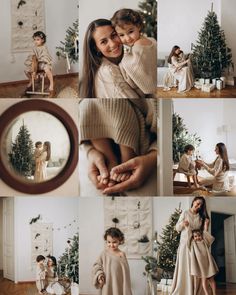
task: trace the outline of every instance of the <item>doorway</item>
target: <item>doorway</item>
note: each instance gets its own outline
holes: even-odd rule
[[[225,245],[225,239],[224,224],[224,220],[228,218],[233,215],[231,215],[222,213],[211,212],[211,232],[212,234],[215,238],[215,240],[211,247],[211,253],[215,260],[217,264],[219,269],[219,273],[216,275],[215,279],[218,285],[226,285],[226,272]]]

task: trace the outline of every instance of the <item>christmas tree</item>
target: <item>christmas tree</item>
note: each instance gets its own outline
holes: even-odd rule
[[[159,246],[159,258],[157,266],[163,270],[162,274],[163,278],[172,278],[175,267],[177,252],[180,240],[180,234],[176,231],[175,227],[178,220],[182,211],[179,206],[170,217],[169,222],[162,231],[162,235],[160,235],[161,242],[158,242]]]
[[[172,117],[173,143],[173,161],[174,163],[178,163],[182,154],[184,153],[184,147],[189,144],[193,145],[196,148],[194,149],[198,148],[201,143],[201,139],[196,134],[189,134],[188,130],[183,122],[183,120],[178,114],[174,113]]]
[[[213,3],[212,8],[208,13],[201,30],[199,33],[199,37],[196,45],[193,46],[193,53],[192,60],[195,77],[202,78],[208,78],[212,79],[221,77],[224,70],[233,67],[231,49],[226,46],[226,40],[224,32],[220,27],[218,22],[216,13],[213,10]]]
[[[157,0],[146,0],[144,1],[139,3],[139,8],[141,9],[140,13],[142,14],[144,21],[144,32],[148,37],[152,37],[156,39],[157,39]]]
[[[71,26],[67,29],[66,33],[65,42],[61,41],[62,46],[55,47],[58,49],[57,53],[56,53],[58,57],[68,58],[70,62],[70,63],[74,63],[78,62],[78,39],[78,18],[73,24],[71,28]]]
[[[75,234],[73,238],[68,240],[67,242],[68,246],[63,255],[59,258],[58,262],[59,276],[69,278],[72,282],[79,283],[79,234]]]
[[[23,124],[20,128],[19,132],[16,138],[14,143],[12,143],[11,150],[9,154],[9,160],[13,168],[16,172],[22,176],[29,177],[32,175],[33,171],[34,164],[33,143],[31,139],[31,136],[27,128],[24,124],[24,121]]]

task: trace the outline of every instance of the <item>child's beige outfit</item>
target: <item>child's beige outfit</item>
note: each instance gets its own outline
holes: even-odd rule
[[[36,269],[36,286],[39,292],[44,289],[45,289],[45,282],[46,272],[46,268],[42,265],[37,264]]]
[[[45,45],[38,46],[34,46],[30,54],[27,58],[25,62],[26,70],[28,72],[33,72],[32,67],[32,59],[33,55],[35,55],[37,59],[38,63],[38,69],[41,70],[52,70],[52,58],[50,54],[49,53],[47,46],[44,44]]]
[[[132,295],[130,275],[129,265],[127,259],[125,255],[117,256],[111,253],[107,250],[104,250],[99,257],[93,266],[92,277],[93,275],[93,282],[94,286],[98,289],[99,285],[98,281],[101,276],[105,277],[105,283],[101,290],[100,295]]]
[[[200,241],[191,240],[190,257],[190,265],[191,275],[200,278],[209,278],[215,275],[219,271],[216,263],[209,250],[209,248],[213,242],[214,241],[214,237],[210,235],[207,231],[203,231],[203,239]]]
[[[196,172],[195,165],[195,161],[192,160],[192,156],[188,155],[185,153],[181,156],[178,168],[178,172],[183,173],[188,176],[192,176],[197,174]]]
[[[147,94],[153,94],[156,92],[157,82],[157,44],[156,40],[152,38],[147,38],[151,41],[150,45],[143,45],[135,44],[131,47],[127,46],[124,46],[124,55],[122,60],[119,66],[122,74],[126,81],[136,92],[140,92],[142,97],[142,93]]]

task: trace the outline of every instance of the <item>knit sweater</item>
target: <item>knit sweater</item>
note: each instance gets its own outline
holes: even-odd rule
[[[105,99],[83,99],[80,103],[79,128],[80,143],[93,139],[104,138],[109,138],[119,145],[124,145],[130,147],[138,155],[146,154],[148,151],[157,149],[156,137],[157,135],[157,101],[154,99],[113,99],[109,100]]]
[[[132,295],[131,286],[130,274],[128,262],[125,255],[120,257],[110,253],[106,250],[104,250],[96,261],[93,266],[92,274],[93,280],[93,285],[97,288],[99,288],[98,280],[101,275],[105,277],[105,283],[101,290],[100,294],[105,295]]]
[[[27,58],[25,62],[25,64],[29,71],[33,70],[32,69],[32,56],[35,55],[39,63],[43,63],[47,65],[50,68],[52,68],[52,58],[50,54],[46,45],[41,45],[43,46],[34,46],[30,54]]]
[[[95,78],[95,86],[96,98],[141,98],[145,96],[141,91],[137,89],[133,89],[125,80],[121,73],[119,66],[111,62],[107,58],[103,58],[102,63],[97,72]]]
[[[151,45],[146,45],[134,44],[133,47],[130,47],[125,50],[123,58],[119,66],[122,74],[126,81],[131,87],[137,91],[141,91],[146,94],[151,94],[155,93],[157,85],[157,44],[156,40],[152,38],[147,38],[151,41]]]

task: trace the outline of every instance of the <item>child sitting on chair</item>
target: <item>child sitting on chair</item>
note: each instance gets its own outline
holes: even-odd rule
[[[197,176],[197,171],[195,165],[195,161],[192,160],[193,153],[195,149],[194,146],[189,144],[190,145],[186,145],[184,149],[184,154],[181,156],[178,168],[178,171],[186,175],[188,180],[188,184],[190,188],[191,187],[190,178],[190,176],[192,176],[194,184],[194,185],[197,189],[199,186]]]
[[[38,31],[33,34],[34,46],[31,53],[27,58],[25,62],[26,68],[25,73],[29,80],[29,84],[27,86],[25,93],[31,90],[32,84],[32,74],[34,79],[35,77],[36,79],[36,74],[38,70],[41,70],[45,72],[47,77],[48,77],[50,83],[49,88],[49,97],[53,97],[54,95],[54,84],[52,70],[52,58],[49,53],[48,49],[45,43],[46,43],[46,36],[43,32],[39,31]]]

